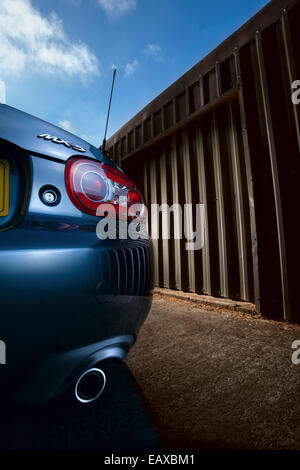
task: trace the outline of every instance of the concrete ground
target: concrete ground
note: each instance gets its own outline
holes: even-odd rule
[[[184,301],[174,301],[156,296],[149,316],[134,347],[128,356],[127,363],[147,398],[155,415],[156,424],[165,448],[176,449],[300,449],[300,365],[294,365],[291,360],[292,351],[291,344],[296,339],[300,340],[300,327],[262,319],[246,314],[220,310],[212,312],[208,306],[200,307]]]

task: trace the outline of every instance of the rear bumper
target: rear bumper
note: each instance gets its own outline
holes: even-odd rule
[[[85,371],[102,362],[112,358],[122,360],[125,356],[134,342],[134,337],[131,335],[123,335],[62,353],[49,355],[42,360],[24,379],[14,392],[12,398],[20,403],[27,404],[40,404],[59,395],[71,386],[73,386],[84,370]]]
[[[9,249],[9,243],[0,253],[0,300],[1,304],[0,323],[0,339],[6,343],[6,364],[0,366],[0,381],[16,385],[22,391],[21,383],[27,383],[27,391],[30,390],[30,376],[35,382],[45,367],[53,370],[48,388],[44,379],[44,388],[51,395],[69,381],[78,368],[84,368],[92,365],[102,357],[123,357],[132,344],[150,309],[152,288],[150,270],[152,254],[151,243],[147,240],[129,241],[123,242],[115,240],[104,242],[99,240],[96,245],[59,248],[42,246],[38,249]],[[2,235],[14,237],[13,231]]]

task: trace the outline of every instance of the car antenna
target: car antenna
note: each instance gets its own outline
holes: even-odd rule
[[[110,112],[112,97],[114,86],[115,78],[117,69],[115,68],[114,68],[112,84],[111,90],[109,103],[107,117],[106,123],[104,136],[103,140],[102,145],[100,148],[103,153],[105,153],[106,147],[106,138],[108,125]]]

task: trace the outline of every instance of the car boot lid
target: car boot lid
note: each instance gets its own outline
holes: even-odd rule
[[[83,157],[93,158],[111,165],[112,161],[109,157],[103,154],[99,149],[71,133],[61,128],[17,109],[4,104],[0,104],[0,139],[10,142],[22,148],[27,151],[34,153],[43,154],[61,160],[65,161],[74,155],[80,155]]]

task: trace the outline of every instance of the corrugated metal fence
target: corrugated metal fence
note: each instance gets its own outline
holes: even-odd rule
[[[291,83],[300,78],[300,54],[297,50],[300,44],[300,6],[298,1],[274,0],[243,26],[148,105],[108,140],[110,155],[144,188],[147,203],[204,203],[206,210],[205,241],[203,250],[189,251],[184,249],[185,240],[154,240],[155,264],[155,284],[158,286],[254,302],[258,311],[269,317],[300,321],[299,310],[296,299],[298,272],[299,239],[297,225],[299,197],[300,131],[300,105],[293,105],[291,98]],[[150,212],[149,217],[149,233],[159,222]],[[172,236],[179,218],[173,217],[169,223]],[[195,226],[195,212],[191,221]]]

